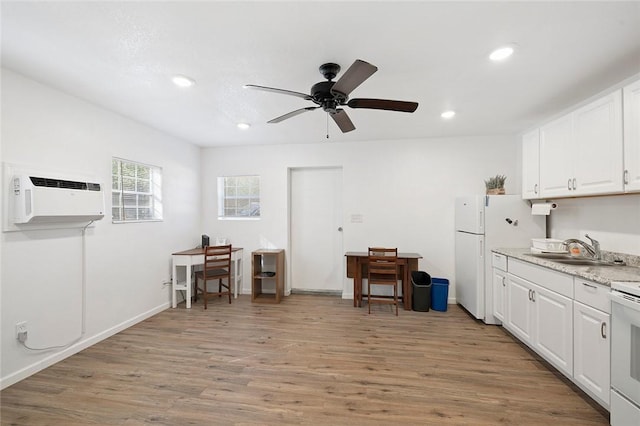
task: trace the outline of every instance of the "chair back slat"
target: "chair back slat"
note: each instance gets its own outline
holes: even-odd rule
[[[380,302],[380,298],[372,296],[372,285],[384,285],[393,287],[393,299],[389,302],[395,305],[396,315],[398,315],[398,286],[399,272],[397,248],[369,247],[368,252],[368,296],[369,314],[371,311],[371,303],[377,301],[376,303]]]
[[[230,271],[231,267],[231,245],[226,245],[222,246],[207,246],[205,249],[205,258],[204,267],[205,271],[218,270],[222,269],[226,271]]]
[[[218,296],[227,295],[229,303],[231,303],[231,278],[232,274],[231,261],[232,246],[230,245],[207,246],[204,250],[204,270],[195,272],[195,281],[196,287],[195,291],[196,301],[198,295],[202,294],[204,301],[204,309],[207,309],[207,302],[208,298]],[[208,290],[208,281],[217,281],[218,285],[218,292]],[[198,286],[199,282],[202,282],[202,287]]]

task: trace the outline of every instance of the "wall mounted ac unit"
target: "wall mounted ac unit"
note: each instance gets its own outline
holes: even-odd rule
[[[13,200],[13,224],[28,224],[71,222],[78,222],[98,220],[104,218],[104,199],[101,184],[88,182],[50,178],[34,175],[22,174],[13,176],[11,184],[13,192],[10,196]]]

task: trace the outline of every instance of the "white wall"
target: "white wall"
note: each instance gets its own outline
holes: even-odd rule
[[[170,278],[170,253],[195,246],[199,240],[200,217],[199,148],[101,108],[34,82],[8,70],[2,69],[2,162],[95,176],[105,187],[106,218],[87,231],[86,240],[86,333],[80,341],[68,348],[34,353],[20,346],[15,338],[15,322],[28,321],[28,344],[39,347],[66,344],[79,336],[81,328],[82,237],[79,229],[2,233],[1,286],[1,386],[5,387],[169,306],[171,288],[162,284]],[[112,225],[109,212],[111,208],[110,188],[112,155],[163,167],[164,222]]]
[[[261,247],[276,247],[288,249],[288,168],[341,166],[343,170],[343,251],[364,251],[370,245],[397,246],[401,252],[419,252],[424,257],[418,265],[435,277],[448,278],[451,282],[449,299],[455,298],[454,277],[454,200],[457,195],[484,194],[484,180],[499,173],[509,176],[506,183],[507,193],[519,193],[520,173],[516,160],[519,156],[515,136],[494,136],[415,140],[379,141],[348,143],[323,142],[315,144],[203,149],[201,168],[209,177],[203,185],[203,231],[210,235],[229,237],[233,245],[245,247],[245,277],[249,277],[250,252]],[[217,221],[216,176],[256,174],[261,175],[261,221]],[[352,295],[352,280],[344,277],[344,297]],[[362,215],[363,223],[349,223],[353,214]],[[247,278],[243,284],[243,293],[250,293],[250,282]],[[373,182],[381,184],[376,189]]]
[[[602,250],[636,255],[640,257],[640,194],[629,194],[615,196],[562,199],[556,200],[559,206],[557,210],[552,211],[549,220],[550,236],[557,239],[578,238],[588,242],[584,237],[585,232],[600,242]]]

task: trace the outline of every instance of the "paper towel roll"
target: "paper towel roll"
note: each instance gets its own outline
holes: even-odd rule
[[[551,211],[552,210],[557,208],[557,204],[555,203],[536,203],[532,205],[532,215],[549,215]]]

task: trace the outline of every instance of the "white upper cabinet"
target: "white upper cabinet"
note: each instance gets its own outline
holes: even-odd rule
[[[572,186],[577,195],[587,195],[623,192],[623,179],[621,171],[623,167],[622,110],[622,93],[620,89],[611,94],[581,108],[574,113],[574,128],[575,160],[574,177],[576,181]]]
[[[624,170],[625,192],[635,192],[640,191],[640,80],[623,88],[624,110]]]
[[[540,197],[539,166],[539,143],[540,133],[539,128],[533,131],[524,135],[522,139],[522,199],[535,199]]]
[[[572,115],[566,115],[547,124],[540,128],[540,189],[541,195],[548,198],[556,196],[568,196],[573,195],[572,189],[573,167],[574,162],[573,141],[573,124]]]
[[[540,128],[539,168],[540,190],[539,197],[545,198],[617,193],[623,192],[622,91],[617,90],[545,125]],[[523,160],[523,173],[526,168]]]

